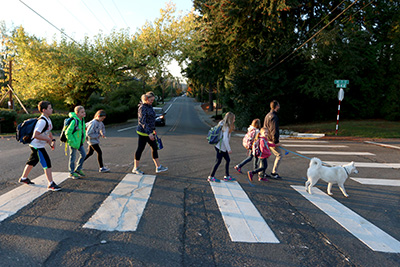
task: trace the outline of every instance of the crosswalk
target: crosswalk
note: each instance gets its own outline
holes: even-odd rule
[[[393,253],[400,253],[400,242],[395,239],[391,236],[342,204],[316,188],[313,194],[309,194],[305,191],[303,186],[291,186],[295,190],[324,212],[343,227],[371,249],[375,251]]]
[[[120,182],[109,195],[93,215],[83,226],[84,228],[95,229],[102,231],[136,231],[151,194],[156,179],[155,175],[139,175],[128,173]],[[227,231],[232,242],[259,243],[265,243],[278,244],[280,241],[238,182],[225,182],[219,183],[209,183]],[[308,194],[303,186],[291,185],[292,190],[297,192],[349,232],[372,250],[389,253],[400,253],[400,242],[393,237],[336,200],[315,187],[313,195]],[[42,175],[33,180],[36,186],[22,185],[0,196],[0,222],[15,214],[21,209],[48,191],[46,177]],[[329,155],[333,156],[354,155],[363,155],[374,156],[375,154],[367,152],[355,152],[347,151],[348,145],[332,145],[325,141],[315,141],[285,140],[282,145],[286,147],[320,149],[316,151],[301,150],[296,152],[303,155]],[[351,177],[351,179],[363,185],[400,186],[400,180],[376,178],[365,178]],[[400,163],[355,162],[356,168],[400,168]],[[55,182],[59,184],[68,178],[68,173],[56,172],[53,174]],[[336,161],[323,161],[331,165],[341,165],[348,162]],[[324,151],[324,149],[344,149],[344,151]]]
[[[233,242],[264,243],[280,243],[273,232],[249,198],[238,182],[227,182],[221,181],[221,183],[209,182],[214,194],[226,227]]]
[[[83,227],[88,228],[107,231],[136,231],[139,222],[151,193],[156,176],[152,175],[147,175],[127,174],[106,199],[97,211]]]
[[[48,191],[47,186],[48,182],[44,174],[32,180],[36,184],[33,186],[26,186],[22,185],[0,196],[0,222],[13,215],[21,209],[42,195]],[[58,185],[68,178],[69,173],[61,172],[54,172],[53,175],[53,179]]]

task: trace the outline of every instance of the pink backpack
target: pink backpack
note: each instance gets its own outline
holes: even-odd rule
[[[254,128],[252,129],[246,133],[243,139],[242,143],[244,147],[248,150],[252,148],[252,144],[253,144],[256,133],[256,129]]]

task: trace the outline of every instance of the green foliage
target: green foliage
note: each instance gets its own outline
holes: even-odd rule
[[[186,15],[175,15],[176,11],[174,4],[168,3],[165,8],[161,10],[160,15],[153,23],[148,22],[134,34],[130,34],[128,30],[116,30],[107,36],[99,34],[92,40],[86,39],[79,43],[72,42],[64,38],[59,42],[48,42],[27,33],[22,26],[8,31],[2,23],[0,27],[1,44],[0,49],[0,76],[7,79],[8,75],[3,70],[11,59],[13,63],[13,87],[23,103],[35,104],[44,98],[54,103],[61,104],[60,108],[70,110],[77,105],[87,106],[89,98],[94,92],[106,98],[113,98],[113,91],[132,89],[127,99],[131,111],[133,101],[137,105],[137,98],[147,90],[152,90],[160,86],[164,94],[168,93],[168,85],[173,78],[165,67],[174,56],[178,57],[178,44],[190,42],[190,38],[188,34],[193,12]],[[106,103],[114,107],[117,103]]]
[[[0,118],[4,119],[0,122],[1,126],[1,131],[2,133],[15,132],[15,126],[16,128],[15,120],[16,122],[17,113],[14,111],[9,110],[0,108]]]
[[[209,95],[219,97],[225,108],[234,112],[238,118],[236,124],[240,127],[246,126],[256,117],[262,119],[269,110],[269,102],[276,98],[281,104],[281,123],[302,122],[329,119],[336,116],[338,88],[334,86],[334,79],[350,79],[350,84],[345,90],[345,98],[342,104],[341,116],[347,118],[386,118],[394,120],[400,118],[400,70],[397,65],[400,60],[400,6],[392,1],[380,1],[369,4],[354,1],[342,4],[330,1],[288,1],[202,0],[194,0],[194,5],[200,14],[197,27],[201,38],[194,39],[193,50],[184,54],[191,60],[185,71],[192,83],[191,93],[203,100],[205,91],[211,90],[215,93],[216,84],[220,84],[218,93]],[[346,7],[350,7],[347,11],[334,20]]]
[[[62,129],[64,121],[64,119],[68,118],[69,117],[68,114],[65,114],[55,113],[49,116],[52,122],[53,126],[53,131],[57,131]],[[25,120],[32,118],[36,118],[40,116],[39,112],[35,114],[18,114],[16,117],[16,119],[17,125]],[[11,131],[9,132],[15,132],[15,128]]]

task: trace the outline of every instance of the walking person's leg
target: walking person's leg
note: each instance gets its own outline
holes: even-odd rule
[[[271,177],[275,179],[281,179],[281,178],[278,173],[278,168],[280,164],[283,154],[282,150],[278,147],[270,147],[271,152],[276,156],[273,167],[271,174]]]
[[[82,175],[83,176],[84,176],[82,172],[81,174],[81,168],[82,170],[84,160],[86,156],[86,154],[85,149],[83,145],[82,144],[78,150],[80,154],[80,156],[78,160],[78,164],[75,171]]]
[[[70,174],[73,174],[75,170],[75,165],[76,155],[77,149],[73,148],[70,145],[69,150],[70,150],[69,165],[69,170]]]
[[[138,135],[138,144],[137,149],[135,153],[134,163],[134,167],[132,171],[134,173],[139,174],[143,174],[143,172],[139,170],[139,165],[141,157],[142,154],[145,148],[147,141],[146,137],[141,135]]]
[[[93,155],[94,151],[94,149],[92,145],[89,145],[88,148],[88,153],[87,153],[85,158],[84,161],[86,161],[89,157]]]
[[[44,170],[45,175],[48,182],[48,190],[57,191],[61,190],[61,187],[60,187],[54,182],[52,174],[52,167],[50,158],[45,148],[39,148],[38,151],[39,160]]]
[[[233,181],[236,179],[229,175],[229,173],[230,157],[228,152],[223,152],[223,156],[226,162],[225,167],[225,175],[224,180],[227,181]]]
[[[37,149],[31,147],[31,153],[29,158],[25,166],[21,177],[19,180],[20,183],[24,183],[30,185],[35,183],[29,180],[28,176],[30,172],[33,168],[39,161],[39,159]]]
[[[215,174],[218,168],[221,163],[223,156],[221,151],[215,147],[216,153],[216,160],[214,166],[211,171],[210,175],[208,179],[210,180],[211,179],[214,181],[219,181],[219,180],[215,178]]]
[[[242,173],[241,168],[246,164],[252,160],[253,156],[251,152],[252,151],[248,151],[247,153],[247,157],[241,162],[234,167],[234,169],[235,169],[240,173]]]
[[[92,149],[97,152],[97,157],[98,163],[100,168],[103,168],[104,167],[102,155],[102,151],[99,145],[100,144],[95,144],[91,146],[91,150]],[[87,159],[87,156],[86,157]]]
[[[254,172],[258,169],[259,162],[259,158],[256,156],[254,156],[254,160],[253,162],[254,166],[253,170],[247,172],[248,178],[251,182],[253,179],[253,175],[258,172]]]
[[[262,158],[264,159],[261,159],[260,169],[261,175],[259,173],[259,181],[268,181],[268,178],[265,173],[266,170],[268,165],[267,164],[267,158]]]

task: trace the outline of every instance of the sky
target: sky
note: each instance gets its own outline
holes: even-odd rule
[[[8,29],[22,25],[27,33],[41,38],[45,38],[49,41],[54,39],[59,40],[62,34],[55,27],[62,30],[69,36],[78,42],[82,41],[85,36],[92,37],[102,32],[104,35],[108,35],[113,29],[118,30],[122,28],[126,29],[129,28],[132,35],[147,22],[145,21],[153,22],[156,18],[160,17],[160,9],[164,9],[168,0],[0,0],[0,6],[1,10],[0,21],[4,21]],[[176,11],[182,11],[184,15],[189,12],[193,6],[192,0],[171,0],[176,6]],[[179,65],[175,62],[169,68],[171,73],[177,77],[181,77]],[[42,17],[49,21],[47,23]]]

